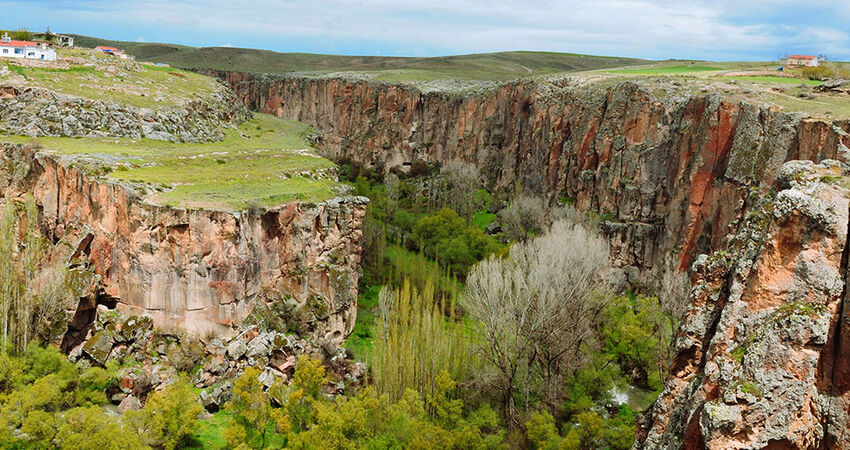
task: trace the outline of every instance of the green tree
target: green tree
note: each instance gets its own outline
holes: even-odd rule
[[[287,431],[288,423],[283,416],[283,412],[272,408],[269,397],[263,389],[263,385],[259,381],[260,370],[249,366],[245,371],[234,383],[233,396],[226,406],[227,411],[231,413],[234,419],[225,431],[229,446],[234,448],[243,444],[253,448],[265,448],[267,436],[271,428],[281,431]]]
[[[57,448],[71,450],[86,449],[109,450],[133,450],[146,448],[137,434],[121,421],[119,417],[109,415],[98,407],[77,407],[63,413],[63,417],[57,431],[56,440]]]
[[[375,385],[379,392],[388,394],[393,401],[399,399],[407,389],[414,389],[427,399],[436,393],[434,381],[444,370],[454,379],[463,380],[472,361],[469,357],[463,330],[454,323],[454,301],[436,297],[432,282],[426,283],[425,289],[420,292],[406,279],[400,288],[394,290],[384,286],[379,295],[379,314],[371,362]]]
[[[10,37],[15,40],[32,40],[32,33],[25,28],[21,28],[10,33]]]
[[[181,375],[163,390],[150,394],[143,409],[135,412],[127,413],[130,420],[135,423],[148,444],[168,449],[182,448],[191,443],[192,435],[198,430],[198,417],[203,410],[185,375]]]

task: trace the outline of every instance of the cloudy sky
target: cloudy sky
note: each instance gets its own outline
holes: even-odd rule
[[[533,0],[515,1],[493,0],[172,0],[29,0],[25,1],[0,1],[3,13],[0,28],[50,29],[119,40],[178,43],[197,46],[231,46],[270,49],[275,51],[408,56],[429,56],[510,50],[538,50],[652,58],[694,58],[718,60],[769,60],[786,53],[826,54],[832,59],[850,60],[850,0]]]

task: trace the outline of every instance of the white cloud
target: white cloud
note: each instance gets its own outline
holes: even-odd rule
[[[263,41],[262,47],[278,49],[293,40],[311,43],[314,48],[333,48],[341,43],[366,42],[389,53],[426,51],[450,53],[493,51],[515,49],[567,51],[662,58],[669,57],[740,58],[755,55],[773,55],[791,45],[801,44],[827,52],[850,54],[850,37],[841,29],[850,17],[848,1],[812,0],[803,5],[797,0],[720,0],[709,2],[694,0],[613,0],[579,1],[434,0],[427,2],[408,0],[256,0],[249,3],[219,0],[144,1],[132,0],[122,2],[95,0],[72,2],[41,2],[46,12],[76,23],[125,25],[136,33],[146,28],[181,35],[192,35],[207,44],[224,41],[240,46]],[[169,41],[168,37],[155,36],[154,41]]]

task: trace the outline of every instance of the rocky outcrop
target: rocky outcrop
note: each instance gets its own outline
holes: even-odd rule
[[[614,261],[622,266],[650,267],[672,253],[678,253],[683,268],[698,254],[724,247],[730,223],[741,218],[743,205],[751,186],[771,186],[782,163],[789,160],[836,158],[845,148],[850,121],[830,123],[780,111],[776,108],[724,100],[720,95],[676,93],[660,98],[641,85],[627,82],[608,87],[565,79],[546,82],[516,81],[478,92],[461,94],[419,90],[414,87],[332,78],[302,78],[217,72],[250,108],[311,124],[321,133],[320,145],[327,156],[387,169],[409,165],[418,160],[439,162],[460,159],[477,164],[495,191],[520,183],[525,190],[556,199],[571,198],[580,210],[593,209],[606,219]]]
[[[3,164],[0,168],[0,186],[8,197],[32,191],[41,211],[43,228],[50,239],[62,238],[76,243],[75,256],[87,257],[101,281],[100,302],[115,303],[121,311],[150,315],[157,326],[166,329],[175,328],[198,334],[229,334],[258,303],[289,298],[306,333],[340,342],[354,326],[360,250],[360,224],[368,200],[356,197],[340,198],[317,204],[294,202],[275,209],[256,212],[224,212],[171,208],[147,204],[129,187],[100,180],[27,146],[2,145]],[[81,305],[76,315],[90,318],[95,302]],[[77,328],[89,326],[90,320],[74,320]]]
[[[850,194],[846,182],[846,167],[835,161],[824,161],[821,165],[794,160],[783,167],[775,190],[769,195],[753,194],[751,210],[735,231],[728,248],[698,258],[692,270],[693,286],[690,309],[676,342],[676,351],[670,375],[643,428],[639,448],[673,448],[749,449],[764,448],[849,448],[850,427],[844,354],[847,337],[845,302]]]
[[[224,139],[223,125],[235,126],[249,119],[251,114],[229,89],[223,86],[217,88],[209,95],[198,97],[179,106],[162,106],[155,109],[137,107],[112,101],[92,100],[58,93],[34,86],[5,84],[0,87],[0,125],[5,133],[32,137],[47,136],[144,138],[180,142],[198,142],[219,141]]]
[[[323,362],[331,383],[324,389],[329,393],[341,393],[352,384],[361,382],[366,373],[365,363],[352,361],[346,351],[330,340],[322,339],[306,339],[294,334],[271,330],[261,324],[241,326],[238,334],[228,339],[210,338],[199,340],[188,337],[183,333],[164,333],[155,329],[151,316],[127,316],[100,305],[86,341],[70,351],[69,358],[81,366],[104,366],[109,362],[121,367],[118,385],[107,388],[107,395],[120,412],[137,409],[141,406],[139,399],[144,399],[149,393],[160,390],[175,380],[179,372],[192,372],[192,382],[201,390],[200,401],[209,412],[216,412],[232,396],[232,383],[248,366],[262,370],[259,379],[266,389],[276,382],[287,383],[293,376],[299,357],[303,355]]]

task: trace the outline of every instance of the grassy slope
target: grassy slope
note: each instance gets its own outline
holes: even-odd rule
[[[167,63],[176,67],[217,69],[267,73],[311,72],[318,73],[330,73],[342,71],[374,73],[377,79],[388,81],[409,81],[443,79],[486,80],[502,81],[526,76],[615,67],[645,63],[648,61],[628,58],[595,56],[566,53],[520,51],[425,58],[327,55],[300,53],[279,53],[263,50],[216,47],[195,48],[169,44],[123,42],[78,36],[76,44],[82,46],[111,45],[124,49],[139,59]]]
[[[231,210],[242,210],[254,204],[269,207],[277,206],[297,199],[304,201],[321,201],[337,195],[339,183],[325,173],[334,163],[311,153],[303,137],[311,128],[298,122],[282,120],[270,115],[256,114],[254,119],[226,132],[227,138],[222,142],[199,144],[186,144],[149,140],[43,137],[36,140],[46,151],[74,157],[76,164],[105,175],[109,179],[133,184],[149,193],[147,200],[153,203],[180,207]],[[23,143],[31,142],[30,138],[19,136],[3,136],[2,140]]]
[[[30,65],[22,66],[17,61],[8,59],[0,60],[0,65],[9,69],[7,75],[0,75],[0,82],[7,81],[14,82],[16,78],[28,85],[38,86],[61,93],[96,100],[110,100],[135,106],[155,109],[159,106],[172,106],[182,104],[197,97],[211,94],[216,88],[216,81],[191,72],[124,61],[95,51],[82,49],[59,49],[58,55],[61,63],[66,63],[68,67]]]

